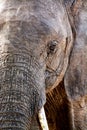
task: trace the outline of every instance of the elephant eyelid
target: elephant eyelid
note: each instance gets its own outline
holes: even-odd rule
[[[52,42],[51,40],[48,44],[47,49],[47,54],[50,55],[48,54],[52,53],[50,54],[55,53],[56,47],[58,43],[58,41],[54,40]]]

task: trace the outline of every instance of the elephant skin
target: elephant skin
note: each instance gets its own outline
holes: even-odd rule
[[[74,44],[70,58],[69,66],[68,67],[65,77],[64,81],[65,85],[65,89],[69,100],[71,104],[71,119],[73,123],[72,124],[72,129],[75,130],[87,130],[87,1],[83,0],[78,0],[74,3],[76,4],[73,4],[72,11],[74,22],[74,24],[76,32],[76,36],[74,40]]]
[[[63,78],[67,68],[69,56],[71,51],[73,38],[72,37],[72,32],[67,13],[64,6],[60,0],[32,0],[1,0],[0,3],[0,60],[0,130],[29,130],[32,125],[32,119],[39,111],[44,105],[46,101],[46,92],[52,91],[52,89],[56,87],[61,81]]]

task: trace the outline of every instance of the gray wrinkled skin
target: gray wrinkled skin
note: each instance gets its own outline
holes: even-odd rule
[[[70,101],[71,102],[72,116],[71,116],[73,124],[72,127],[73,130],[87,130],[87,1],[83,0],[82,2],[81,0],[81,6],[80,3],[77,5],[76,4],[77,9],[74,15],[75,16],[74,18],[76,30],[76,37],[74,42],[74,46],[71,54],[69,66],[66,73],[65,78],[65,85],[67,94]]]
[[[46,100],[45,91],[49,92],[48,91],[56,87],[63,78],[67,67],[68,63],[69,56],[72,45],[72,34],[71,29],[65,9],[60,1],[54,0],[1,0],[0,3],[0,130],[29,130],[31,123],[32,118],[41,108],[45,104]]]

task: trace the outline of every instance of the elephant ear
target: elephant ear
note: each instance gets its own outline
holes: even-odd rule
[[[68,67],[66,71],[66,73],[64,77],[64,84],[67,95],[70,101],[71,100],[77,100],[81,98],[82,97],[83,97],[87,96],[87,45],[84,43],[87,43],[87,40],[84,38],[86,38],[86,34],[82,34],[84,35],[82,38],[82,35],[77,34],[75,42],[74,41],[74,46],[70,56],[70,59]]]
[[[76,26],[75,32],[76,30],[76,36],[74,40],[73,48],[70,56],[69,66],[68,67],[64,78],[64,82],[67,95],[68,95],[69,99],[79,99],[80,97],[84,97],[84,95],[87,95],[87,28],[86,30],[87,26],[87,22],[86,24],[87,18],[87,11],[79,10],[79,14],[77,13],[76,17],[72,18],[74,19],[75,26],[76,24],[75,28]],[[84,3],[82,4],[85,4],[85,1],[83,0]],[[78,0],[78,2],[80,1],[82,0]]]

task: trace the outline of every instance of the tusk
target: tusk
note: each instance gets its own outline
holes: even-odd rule
[[[48,125],[46,118],[44,107],[42,107],[38,114],[39,119],[42,130],[49,130]]]

